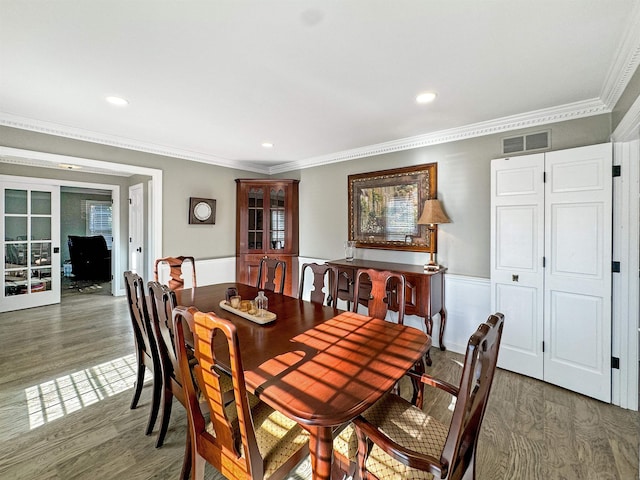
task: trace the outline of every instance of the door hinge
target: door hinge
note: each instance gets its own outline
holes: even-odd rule
[[[545,350],[545,343],[543,340],[542,345],[542,351],[544,354]]]
[[[612,168],[612,176],[615,177],[620,177],[621,175],[621,166],[619,165],[613,165]]]
[[[543,183],[546,183],[546,172],[543,172]]]
[[[619,369],[620,367],[620,359],[617,357],[611,357],[611,368],[614,369]]]
[[[542,268],[546,268],[546,258],[547,257],[543,256],[542,261]]]
[[[132,243],[132,237],[130,237],[129,240],[130,243]]]
[[[128,199],[129,201],[130,206],[132,203],[132,199],[131,198]]]
[[[612,264],[612,273],[620,273],[621,269],[621,263],[617,261],[613,261]]]

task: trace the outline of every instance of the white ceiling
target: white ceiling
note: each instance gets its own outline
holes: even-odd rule
[[[299,0],[295,1],[257,0],[74,0],[0,0],[0,124],[255,171],[275,172],[466,137],[610,111],[640,61],[640,10],[637,0]],[[432,105],[416,105],[415,96],[424,90],[438,93]],[[119,95],[131,101],[127,107],[115,107],[103,101],[106,95]],[[268,150],[260,146],[265,140],[276,145]]]

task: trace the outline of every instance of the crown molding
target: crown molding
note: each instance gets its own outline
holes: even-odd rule
[[[361,158],[457,141],[514,130],[592,116],[611,112],[599,98],[588,100],[501,118],[460,127],[368,146],[283,164],[269,168],[269,174],[275,174]]]
[[[25,130],[94,143],[153,154],[214,165],[233,169],[237,169],[259,173],[268,174],[268,169],[258,167],[215,156],[198,153],[131,139],[94,132],[64,125],[27,118],[5,112],[0,112],[0,125]]]
[[[262,168],[253,164],[239,164],[229,160],[207,155],[195,154],[191,152],[123,138],[101,134],[58,124],[36,120],[0,112],[0,125],[121,148],[215,165],[223,167],[267,174],[275,174],[384,154],[462,140],[492,134],[607,113],[611,111],[599,98],[588,100],[501,118],[437,132],[396,140],[286,163],[267,168]]]
[[[600,97],[605,105],[612,111],[624,91],[633,75],[640,64],[640,2],[636,2],[627,27],[619,46],[616,50],[617,54],[605,80]]]
[[[501,118],[460,127],[392,141],[281,164],[268,168],[263,168],[250,164],[239,164],[229,160],[220,158],[128,139],[106,135],[57,124],[30,119],[6,113],[0,111],[0,125],[32,131],[143,152],[215,165],[223,167],[267,174],[275,174],[384,154],[462,140],[482,136],[607,113],[611,111],[599,98],[598,98]]]

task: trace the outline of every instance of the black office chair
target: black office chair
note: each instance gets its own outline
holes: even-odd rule
[[[72,267],[72,272],[76,280],[111,280],[111,252],[108,250],[105,238],[101,235],[95,236],[78,236],[68,235],[68,244]]]

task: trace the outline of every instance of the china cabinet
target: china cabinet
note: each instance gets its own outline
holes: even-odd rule
[[[298,234],[298,188],[299,180],[287,179],[236,179],[237,187],[236,250],[236,278],[238,282],[256,285],[260,260],[265,257],[281,260],[286,263],[285,287],[284,294],[295,295],[298,281],[298,255],[299,251]]]

